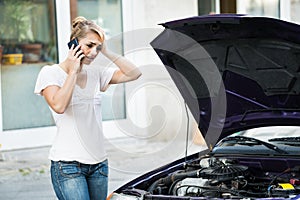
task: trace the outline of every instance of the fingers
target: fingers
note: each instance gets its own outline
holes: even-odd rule
[[[82,52],[80,48],[82,46],[80,45],[76,46],[73,50],[74,53],[75,51],[74,55],[77,55],[75,54],[79,52],[77,51],[81,51]]]
[[[79,54],[78,58],[81,60],[86,56],[82,53],[80,54]],[[79,53],[78,51],[77,53]],[[81,50],[80,49],[80,51],[81,51]]]
[[[81,45],[77,45],[75,48],[73,43],[69,51],[69,54],[81,60],[83,57],[84,59],[84,54],[80,47],[81,47]]]

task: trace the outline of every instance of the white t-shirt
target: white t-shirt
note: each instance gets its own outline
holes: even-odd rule
[[[100,91],[107,87],[116,69],[108,68],[102,69],[91,65],[87,66],[83,66],[83,70],[87,72],[87,81],[84,89],[77,85],[75,85],[72,98],[67,108],[63,114],[57,114],[51,109],[57,128],[57,133],[52,146],[50,150],[49,159],[56,161],[62,160],[65,161],[76,161],[87,164],[96,164],[106,159],[106,153],[104,147],[104,142],[102,126],[101,105],[101,96]],[[42,90],[49,86],[54,85],[62,87],[68,75],[58,64],[49,66],[49,65],[43,67],[40,72],[37,79],[34,93],[41,95]]]

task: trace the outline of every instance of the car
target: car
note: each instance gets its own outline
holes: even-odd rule
[[[152,41],[151,45],[161,60],[181,94],[189,109],[195,119],[208,147],[207,149],[185,157],[151,171],[129,182],[113,192],[107,199],[138,199],[143,200],[176,199],[300,199],[300,57],[300,25],[278,19],[267,17],[261,17],[233,14],[212,15],[191,17],[163,23],[164,30]]]

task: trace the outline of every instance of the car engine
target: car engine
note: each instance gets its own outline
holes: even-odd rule
[[[270,171],[262,168],[258,162],[253,162],[249,164],[241,164],[244,163],[234,159],[230,159],[210,157],[211,158],[205,158],[197,163],[187,164],[186,170],[179,170],[171,174],[152,183],[148,190],[153,195],[164,195],[182,197],[196,197],[215,198],[230,199],[253,198],[273,198],[280,197],[289,198],[297,196],[300,192],[300,166],[287,167],[283,170],[279,171]]]

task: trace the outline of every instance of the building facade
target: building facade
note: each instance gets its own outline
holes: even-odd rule
[[[116,86],[112,86],[107,92],[103,93],[102,113],[104,121],[103,121],[106,139],[126,137],[169,140],[178,136],[186,130],[187,116],[183,101],[180,95],[165,69],[149,44],[163,29],[159,24],[167,21],[199,15],[225,13],[238,13],[274,17],[297,23],[300,22],[300,0],[150,0],[14,0],[0,0],[0,49],[2,60],[1,68],[0,113],[0,151],[24,148],[29,148],[50,145],[55,135],[56,129],[49,109],[43,98],[33,94],[35,82],[38,73],[43,66],[59,62],[65,58],[68,50],[67,45],[71,28],[71,20],[75,17],[80,15],[93,20],[105,30],[108,44],[114,51],[124,55],[137,64],[143,73],[142,77],[137,81]],[[192,133],[195,125],[193,121],[188,124]]]

